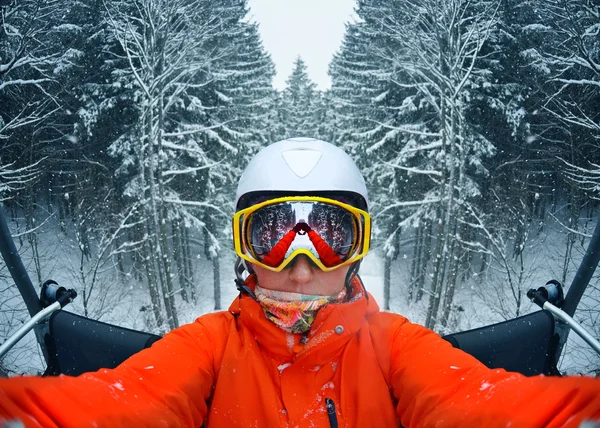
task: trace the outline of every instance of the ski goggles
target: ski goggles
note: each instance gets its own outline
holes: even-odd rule
[[[339,201],[323,197],[295,196],[272,199],[254,205],[239,211],[233,216],[233,230],[235,251],[238,256],[251,263],[272,271],[281,271],[298,255],[303,254],[310,258],[322,271],[329,271],[354,262],[365,256],[369,249],[371,228],[370,217],[367,212]]]

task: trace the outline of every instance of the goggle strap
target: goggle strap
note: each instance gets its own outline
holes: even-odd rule
[[[245,293],[249,295],[252,299],[258,302],[258,300],[255,294],[252,289],[245,285],[244,281],[238,278],[237,277],[234,281],[236,285],[236,287],[240,293]]]
[[[308,233],[309,238],[316,250],[322,263],[326,266],[329,267],[337,265],[343,263],[341,259],[327,243],[313,230],[309,230]]]

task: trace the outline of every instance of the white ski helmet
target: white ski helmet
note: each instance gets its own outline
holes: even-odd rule
[[[351,157],[338,147],[324,141],[312,138],[291,138],[271,144],[255,155],[246,168],[239,181],[236,196],[236,210],[244,208],[243,197],[254,194],[289,192],[294,195],[303,194],[316,196],[328,193],[350,193],[361,197],[364,204],[361,208],[368,211],[368,195],[364,179]]]

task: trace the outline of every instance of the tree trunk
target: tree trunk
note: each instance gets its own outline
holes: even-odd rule
[[[484,248],[486,251],[481,253],[481,262],[480,267],[478,271],[478,275],[481,276],[485,271],[487,267],[488,263],[488,256],[487,252],[489,249],[489,242],[490,244],[488,237],[482,235],[482,244]]]
[[[411,275],[408,292],[407,293],[407,304],[413,301],[414,290],[417,288],[417,284],[419,279],[420,265],[421,252],[422,248],[423,229],[422,225],[418,225],[420,226],[415,230],[415,242],[413,250],[413,256],[411,266]]]
[[[464,238],[465,232],[464,222],[461,221],[463,216],[463,207],[459,204],[463,199],[463,191],[465,175],[466,157],[466,149],[464,146],[466,139],[464,128],[461,121],[463,114],[461,109],[458,106],[453,116],[453,129],[458,128],[458,133],[460,137],[457,140],[459,165],[458,171],[456,204],[454,208],[454,214],[450,217],[452,222],[450,239],[450,248],[448,252],[448,256],[450,264],[445,296],[444,295],[443,312],[441,322],[443,327],[447,327],[450,312],[452,308],[460,262],[462,258],[460,242],[456,239],[460,236]]]
[[[213,272],[213,283],[214,305],[214,310],[221,310],[221,296],[220,273],[220,263],[218,255],[212,258]]]
[[[454,239],[451,247],[449,260],[450,260],[449,274],[447,281],[446,292],[444,296],[443,307],[443,311],[441,319],[441,324],[444,328],[448,326],[448,321],[452,307],[458,273],[458,269],[460,265],[460,259],[459,255],[460,251],[460,246],[456,244]],[[457,225],[457,221],[454,219],[453,225],[454,233],[456,233]]]
[[[431,252],[432,222],[431,220],[426,220],[423,236],[423,243],[421,253],[421,258],[419,262],[419,273],[417,285],[416,302],[420,301],[423,295],[428,266],[431,256]]]
[[[445,206],[441,206],[438,212],[438,225],[432,285],[425,325],[427,328],[434,329],[436,322],[441,296],[443,289],[443,270],[446,262],[447,252],[446,246],[448,237],[449,221],[453,204],[452,199],[454,191],[453,186],[454,164],[453,166],[454,152],[454,135],[447,136],[448,132],[446,128],[447,114],[447,108],[443,94],[442,95],[441,101],[442,107],[440,117],[442,137],[442,150],[444,154],[442,168],[442,179],[440,185],[441,200],[443,205],[446,196],[448,200]],[[450,154],[446,153],[448,145],[450,148]]]
[[[167,292],[167,300],[171,310],[171,324],[173,329],[179,326],[175,300],[175,292],[171,270],[171,266],[169,246],[167,234],[167,214],[164,200],[165,198],[162,174],[163,170],[161,157],[163,132],[165,126],[164,119],[164,89],[162,84],[157,87],[157,94],[156,103],[158,124],[156,137],[157,151],[154,155],[156,160],[156,177],[159,197],[157,204],[159,218],[160,244],[162,247],[161,256]],[[157,71],[157,75],[162,83],[162,74],[164,70],[164,36],[159,38],[157,45],[158,58]]]
[[[116,255],[116,263],[120,280],[123,281],[126,276],[126,274],[124,266],[123,253],[119,251]],[[118,236],[114,244],[115,249],[118,249],[120,240],[121,240]]]
[[[390,297],[391,275],[391,269],[392,259],[389,257],[387,255],[384,259],[384,306],[383,310],[390,310]]]
[[[196,284],[194,280],[194,273],[193,269],[191,253],[190,244],[189,231],[187,227],[182,227],[182,241],[184,260],[184,268],[186,276],[186,281],[188,285],[192,301],[196,303],[197,294],[196,289],[197,289]]]
[[[153,110],[154,100],[150,98],[146,112],[147,145],[146,143],[147,153],[146,159],[150,160],[146,176],[148,187],[149,214],[148,219],[149,237],[152,241],[153,249],[151,256],[153,260],[154,271],[157,273],[158,280],[166,312],[168,325],[171,330],[177,327],[176,320],[176,316],[173,312],[173,307],[167,282],[164,260],[164,249],[161,230],[162,212],[159,205],[156,177],[160,173],[157,156],[155,152],[156,138],[154,134],[154,115]]]
[[[179,325],[177,313],[175,305],[175,293],[170,266],[169,249],[166,230],[166,219],[163,212],[163,215],[161,219],[160,228],[162,251],[161,250],[162,256],[161,260],[164,272],[164,276],[166,285],[167,297],[166,301],[170,305],[172,325],[172,329],[177,328]]]
[[[156,272],[154,269],[152,245],[150,236],[145,241],[143,248],[144,254],[142,258],[146,274],[153,312],[158,330],[162,330],[164,321],[161,307],[159,290],[156,278]]]
[[[28,230],[27,236],[27,240],[30,246],[32,253],[32,257],[34,264],[38,284],[42,284],[41,260],[40,259],[37,234],[37,230],[34,229],[37,227],[36,220],[36,200],[33,185],[29,190],[29,196],[27,201],[25,218],[26,230]]]
[[[152,195],[149,187],[150,182],[148,169],[151,169],[151,165],[147,166],[147,161],[150,157],[151,144],[149,142],[150,134],[146,135],[146,145],[143,136],[144,130],[151,130],[148,124],[149,119],[146,112],[145,122],[139,129],[138,144],[134,147],[138,161],[140,181],[148,190],[144,189],[142,197],[141,214],[142,226],[136,230],[140,236],[144,236],[141,252],[141,262],[145,271],[152,305],[152,309],[158,330],[162,331],[164,327],[164,322],[161,304],[161,295],[158,280],[158,273],[156,269],[154,244],[153,246],[154,235],[152,226],[153,213],[152,208],[150,203]]]
[[[180,241],[181,231],[180,223],[177,219],[172,222],[173,257],[175,259],[178,277],[178,281],[181,292],[182,299],[186,302],[189,301],[185,274],[183,257],[182,250],[181,239]]]
[[[203,220],[205,224],[204,235],[204,251],[207,258],[212,261],[213,268],[214,288],[213,294],[215,303],[215,309],[220,308],[221,304],[220,282],[219,261],[218,262],[219,255],[214,247],[213,237],[211,236],[209,232],[215,229],[213,217],[209,213],[205,213]]]
[[[569,212],[568,227],[572,230],[579,230],[579,213],[578,188],[573,182],[569,182],[570,189],[569,206]],[[572,255],[572,250],[576,241],[575,233],[568,230],[566,236],[566,245],[561,278],[561,284],[565,284],[568,273]],[[571,157],[570,162],[575,165],[575,158],[573,148],[573,142],[571,138],[571,152],[570,150]]]

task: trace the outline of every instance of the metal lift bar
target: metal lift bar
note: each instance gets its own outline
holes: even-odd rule
[[[559,308],[546,301],[543,304],[542,308],[547,310],[567,324],[584,340],[600,355],[600,342],[597,340],[587,331],[578,323],[571,317]]]
[[[582,297],[597,267],[600,260],[600,218],[599,218],[585,254],[568,291],[561,309],[569,318],[573,316]],[[563,322],[557,324],[556,328],[560,338],[554,357],[554,361],[558,363],[563,349],[566,344],[571,325],[562,318],[560,318]]]

